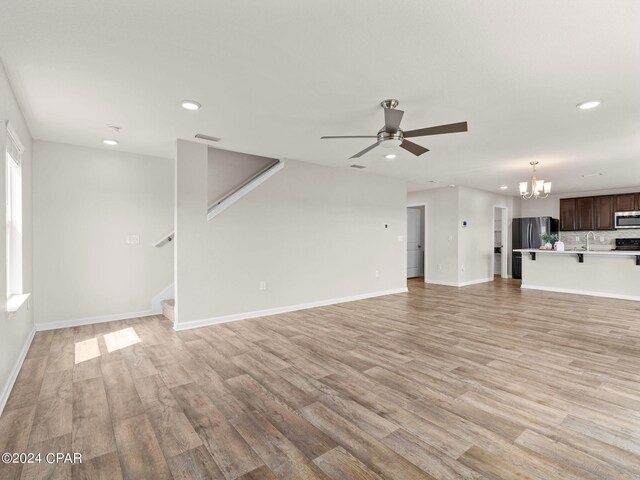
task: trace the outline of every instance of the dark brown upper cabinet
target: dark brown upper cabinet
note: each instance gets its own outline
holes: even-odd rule
[[[634,211],[638,210],[638,193],[630,193],[628,194],[621,194],[615,196],[615,211]]]
[[[613,219],[615,210],[614,211],[615,196],[600,196],[598,197],[594,197],[594,230],[614,230],[614,223]]]
[[[592,230],[594,227],[594,198],[591,197],[576,198],[576,230]]]
[[[572,231],[576,230],[576,198],[568,198],[566,199],[560,199],[560,225],[559,227],[561,231]]]
[[[589,197],[565,198],[560,200],[560,231],[608,230],[615,230],[614,219],[615,212],[636,211],[640,211],[640,193],[623,194]]]

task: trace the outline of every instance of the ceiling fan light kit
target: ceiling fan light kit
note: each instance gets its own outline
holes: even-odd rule
[[[380,102],[384,110],[385,120],[385,124],[375,135],[367,136],[324,136],[320,139],[353,138],[375,138],[377,142],[372,145],[357,153],[350,158],[358,158],[379,146],[387,148],[401,147],[416,156],[419,156],[429,151],[429,149],[405,139],[415,137],[452,133],[463,132],[467,132],[467,123],[463,122],[452,124],[443,125],[421,129],[408,131],[404,131],[400,129],[400,125],[404,112],[395,108],[400,104],[397,99],[388,99]]]
[[[532,198],[536,199],[541,198],[547,198],[551,191],[552,182],[547,182],[537,179],[536,166],[539,162],[537,161],[531,161],[529,165],[532,165],[533,170],[530,182],[520,182],[519,185],[520,194],[524,199],[528,199]]]

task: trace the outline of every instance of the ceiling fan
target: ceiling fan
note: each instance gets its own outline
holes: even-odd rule
[[[463,122],[443,125],[408,131],[404,131],[399,128],[404,112],[396,109],[399,103],[398,100],[392,99],[381,101],[381,105],[384,109],[385,121],[385,126],[378,131],[377,135],[366,136],[322,136],[321,139],[351,138],[377,138],[376,143],[357,153],[349,158],[358,158],[375,148],[379,146],[387,148],[395,147],[399,146],[413,154],[419,156],[429,151],[428,149],[405,139],[409,138],[452,133],[467,132],[467,123]]]

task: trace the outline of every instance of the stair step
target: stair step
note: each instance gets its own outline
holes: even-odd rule
[[[173,299],[169,299],[161,301],[162,311],[163,315],[172,322],[176,321],[175,320],[174,312],[175,308],[175,300]]]

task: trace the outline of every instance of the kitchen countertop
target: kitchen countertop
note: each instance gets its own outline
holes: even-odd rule
[[[599,255],[622,256],[636,256],[640,255],[640,251],[634,251],[612,250],[607,251],[605,250],[567,250],[561,251],[541,249],[516,249],[512,252],[535,253],[547,254],[564,255],[573,255],[577,254],[592,255]]]

